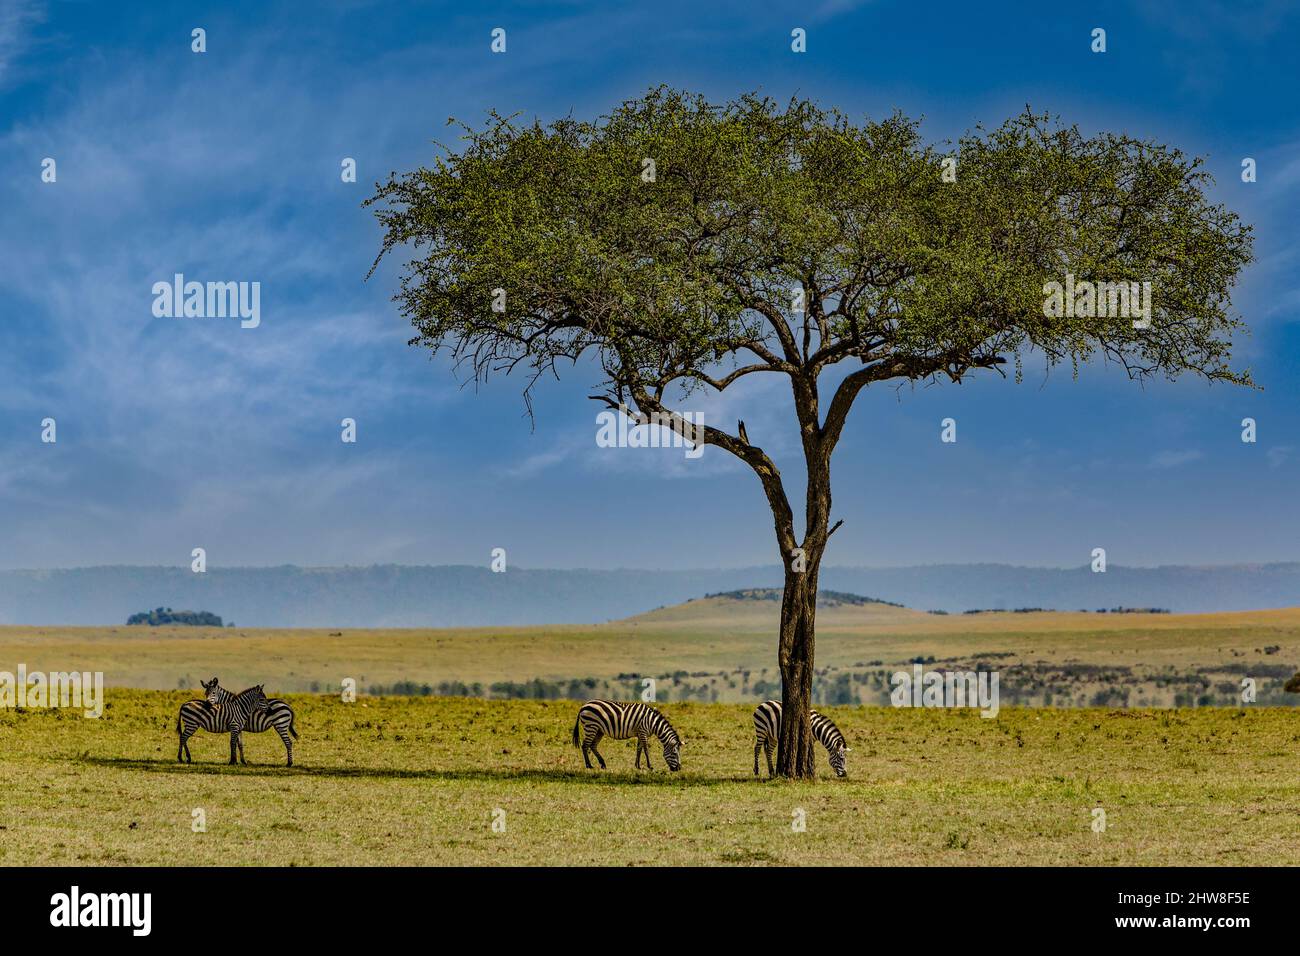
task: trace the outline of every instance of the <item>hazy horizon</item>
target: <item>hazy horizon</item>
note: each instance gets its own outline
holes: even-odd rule
[[[755,589],[781,589],[784,572],[777,564],[727,569],[575,569],[513,568],[499,574],[482,565],[386,565],[305,568],[297,565],[210,569],[201,575],[178,566],[122,566],[0,572],[0,623],[27,625],[118,626],[139,612],[161,607],[214,613],[243,627],[418,627],[597,624],[716,593]],[[819,589],[853,594],[919,610],[957,613],[977,609],[1047,609],[1065,611],[1152,608],[1178,613],[1262,610],[1300,605],[1300,563],[1136,568],[1110,564],[1104,574],[1089,568],[1029,568],[998,564],[937,565],[884,568],[830,566],[820,569]]]
[[[759,562],[728,565],[685,567],[642,567],[627,565],[604,567],[583,566],[511,565],[508,570],[523,571],[579,572],[655,572],[685,574],[693,572],[735,572],[751,570],[770,570],[780,568],[780,564]],[[998,567],[1019,570],[1046,571],[1075,571],[1088,568],[1087,562],[1075,565],[1035,565],[993,561],[977,562],[932,561],[909,564],[852,564],[840,562],[827,562],[822,565],[823,570],[851,570],[878,571],[957,567]],[[224,565],[211,570],[231,571],[294,568],[302,571],[361,569],[392,567],[417,569],[460,568],[478,570],[490,570],[485,563],[447,562],[440,563],[384,562],[325,564],[318,565],[284,562],[275,564]],[[1217,569],[1296,565],[1300,563],[1299,558],[1290,560],[1219,562],[1215,563],[1173,562],[1149,565],[1108,563],[1108,570]],[[145,569],[190,570],[189,564],[145,564],[108,563],[49,567],[26,567],[0,568],[0,573],[37,573],[108,569]]]

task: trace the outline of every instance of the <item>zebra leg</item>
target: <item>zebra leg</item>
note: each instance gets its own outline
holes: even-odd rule
[[[182,754],[184,758],[184,762],[192,763],[192,759],[188,743],[188,739],[197,731],[197,727],[189,727],[178,721],[177,731],[178,733],[178,762],[182,762]]]
[[[582,745],[582,752],[584,761],[587,769],[593,769],[589,754],[594,749],[594,745],[599,736],[599,732],[589,726],[583,726],[584,733]]]
[[[293,766],[292,749],[292,744],[286,731],[281,728],[277,728],[283,742],[286,748],[287,758],[287,762],[286,766]]]
[[[773,743],[770,737],[764,743],[764,750],[769,771],[769,778],[774,777],[774,767],[772,757]]]
[[[644,750],[645,756],[646,768],[648,771],[652,770],[650,758],[650,748],[648,743],[648,739],[643,735],[641,738],[641,746]]]
[[[236,753],[238,733],[237,731],[232,730],[230,734],[230,755],[229,764],[234,765],[237,763],[236,758]]]
[[[639,770],[642,751],[646,746],[646,742],[644,737],[639,734],[637,740],[636,753],[635,768]],[[648,754],[647,756],[647,766],[648,764]]]
[[[606,763],[596,748],[599,741],[602,738],[603,734],[598,731],[589,746],[590,750],[596,757],[602,770],[606,769]]]
[[[759,753],[762,748],[762,744],[761,740],[756,740],[754,751],[754,758],[753,773],[756,777],[759,773]]]
[[[246,765],[247,763],[245,757],[242,736],[242,732],[237,732],[236,736],[239,754],[240,763]]]

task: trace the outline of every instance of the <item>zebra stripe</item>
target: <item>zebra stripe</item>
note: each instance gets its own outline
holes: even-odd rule
[[[660,712],[644,704],[592,699],[580,708],[572,733],[573,745],[581,748],[586,768],[592,768],[589,753],[595,754],[602,770],[607,765],[595,747],[604,735],[616,740],[637,737],[636,768],[640,769],[641,756],[644,751],[647,769],[651,769],[649,753],[648,738],[654,736],[662,742],[664,758],[670,770],[674,772],[680,770],[680,751],[682,740],[670,723]]]
[[[192,762],[187,740],[200,729],[215,733],[230,732],[231,749],[230,764],[236,764],[236,750],[241,762],[245,763],[242,741],[242,731],[255,713],[265,713],[269,705],[261,684],[231,697],[227,704],[215,707],[206,700],[195,700],[187,701],[181,705],[176,726],[179,740],[178,762]]]
[[[286,749],[287,766],[293,766],[292,743],[290,733],[295,739],[299,736],[295,728],[295,715],[290,705],[282,699],[269,698],[266,712],[256,711],[252,714],[243,730],[247,732],[261,733],[271,729],[276,730]],[[231,692],[219,686],[218,678],[214,677],[210,682],[201,681],[208,701],[213,706],[220,706],[225,704],[236,696]]]
[[[756,738],[754,753],[754,774],[759,775],[759,750],[765,752],[770,776],[774,776],[772,753],[780,737],[782,717],[782,702],[769,699],[757,707],[753,715]],[[841,732],[829,718],[812,709],[810,716],[814,737],[828,750],[830,766],[840,778],[846,776],[845,757],[848,748]]]

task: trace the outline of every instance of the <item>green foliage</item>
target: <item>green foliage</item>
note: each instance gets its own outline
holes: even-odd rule
[[[1028,111],[989,131],[979,128],[940,149],[922,142],[918,123],[900,114],[862,123],[798,98],[784,106],[750,93],[724,105],[661,86],[592,123],[567,117],[545,126],[492,114],[484,129],[465,128],[463,150],[444,152],[430,166],[390,178],[369,201],[386,231],[381,255],[402,246],[411,253],[396,300],[417,331],[413,343],[449,351],[481,377],[523,366],[535,378],[590,350],[608,374],[604,398],[654,410],[669,385],[722,387],[749,371],[779,371],[809,382],[824,368],[849,358],[867,366],[845,401],[870,380],[962,375],[1033,353],[1075,366],[1097,355],[1121,362],[1135,378],[1192,371],[1211,379],[1249,383],[1229,365],[1231,333],[1242,325],[1229,314],[1231,286],[1251,257],[1250,227],[1204,196],[1208,178],[1197,160],[1160,144],[1109,133],[1090,136]],[[1069,272],[1084,280],[1153,282],[1153,320],[1146,330],[1117,319],[1045,316],[1043,286]],[[806,314],[790,312],[794,287],[805,291]],[[956,181],[940,176],[943,157],[956,159]],[[489,307],[498,287],[507,293],[504,313]],[[655,181],[641,178],[645,158],[655,161]],[[727,370],[741,356],[758,364]]]

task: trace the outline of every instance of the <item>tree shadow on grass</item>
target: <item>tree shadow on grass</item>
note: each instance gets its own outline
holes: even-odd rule
[[[440,770],[434,769],[416,770],[376,767],[319,767],[307,765],[244,765],[232,766],[225,762],[197,762],[184,764],[162,758],[134,758],[81,756],[80,762],[100,766],[153,773],[248,776],[281,778],[298,776],[332,778],[411,779],[437,781],[483,781],[498,782],[525,781],[638,786],[703,787],[756,780],[751,776],[715,777],[696,776],[688,772],[672,773],[662,770],[648,772],[578,771],[508,768]]]

